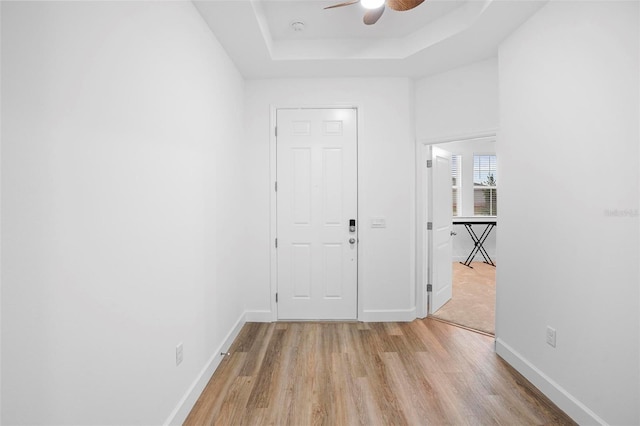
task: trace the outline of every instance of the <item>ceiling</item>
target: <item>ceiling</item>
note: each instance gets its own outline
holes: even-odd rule
[[[500,42],[539,9],[548,0],[428,0],[410,11],[398,12],[387,8],[378,22],[370,27],[362,22],[364,10],[360,4],[325,10],[325,7],[345,0],[194,0],[193,2],[211,29],[245,78],[304,77],[367,77],[371,76],[424,77],[495,56]],[[291,25],[296,22],[304,23],[302,31],[295,31]]]

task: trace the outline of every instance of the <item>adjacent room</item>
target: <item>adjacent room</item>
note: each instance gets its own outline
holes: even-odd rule
[[[432,317],[461,327],[495,336],[495,317],[496,235],[498,208],[498,181],[497,158],[495,154],[495,135],[485,136],[478,135],[464,140],[432,145],[438,149],[444,151],[450,159],[451,179],[451,219],[447,218],[454,226],[450,232],[452,259],[451,296],[435,302],[431,307]],[[448,204],[449,200],[432,199],[434,203]],[[427,186],[427,193],[434,188]]]
[[[0,423],[7,425],[134,425],[236,423],[303,424],[321,420],[328,424],[383,423],[639,425],[640,421],[640,3],[635,0],[386,0],[381,4],[324,0],[62,1],[0,1]],[[481,324],[454,326],[432,318],[460,298],[454,281],[472,273],[485,276],[488,307]],[[235,401],[226,406],[211,394]]]

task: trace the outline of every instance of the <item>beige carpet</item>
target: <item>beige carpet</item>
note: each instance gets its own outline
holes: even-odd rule
[[[436,312],[432,317],[490,334],[495,334],[495,267],[479,262],[472,262],[473,270],[457,262],[453,262],[453,298]]]

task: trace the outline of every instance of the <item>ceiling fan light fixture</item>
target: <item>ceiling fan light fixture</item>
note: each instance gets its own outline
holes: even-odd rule
[[[383,6],[385,2],[385,0],[360,0],[361,5],[365,8],[368,9],[377,9]]]

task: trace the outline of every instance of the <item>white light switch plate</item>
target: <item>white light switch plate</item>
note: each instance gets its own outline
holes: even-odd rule
[[[381,217],[376,217],[378,218],[371,218],[371,228],[386,228],[386,219]]]

